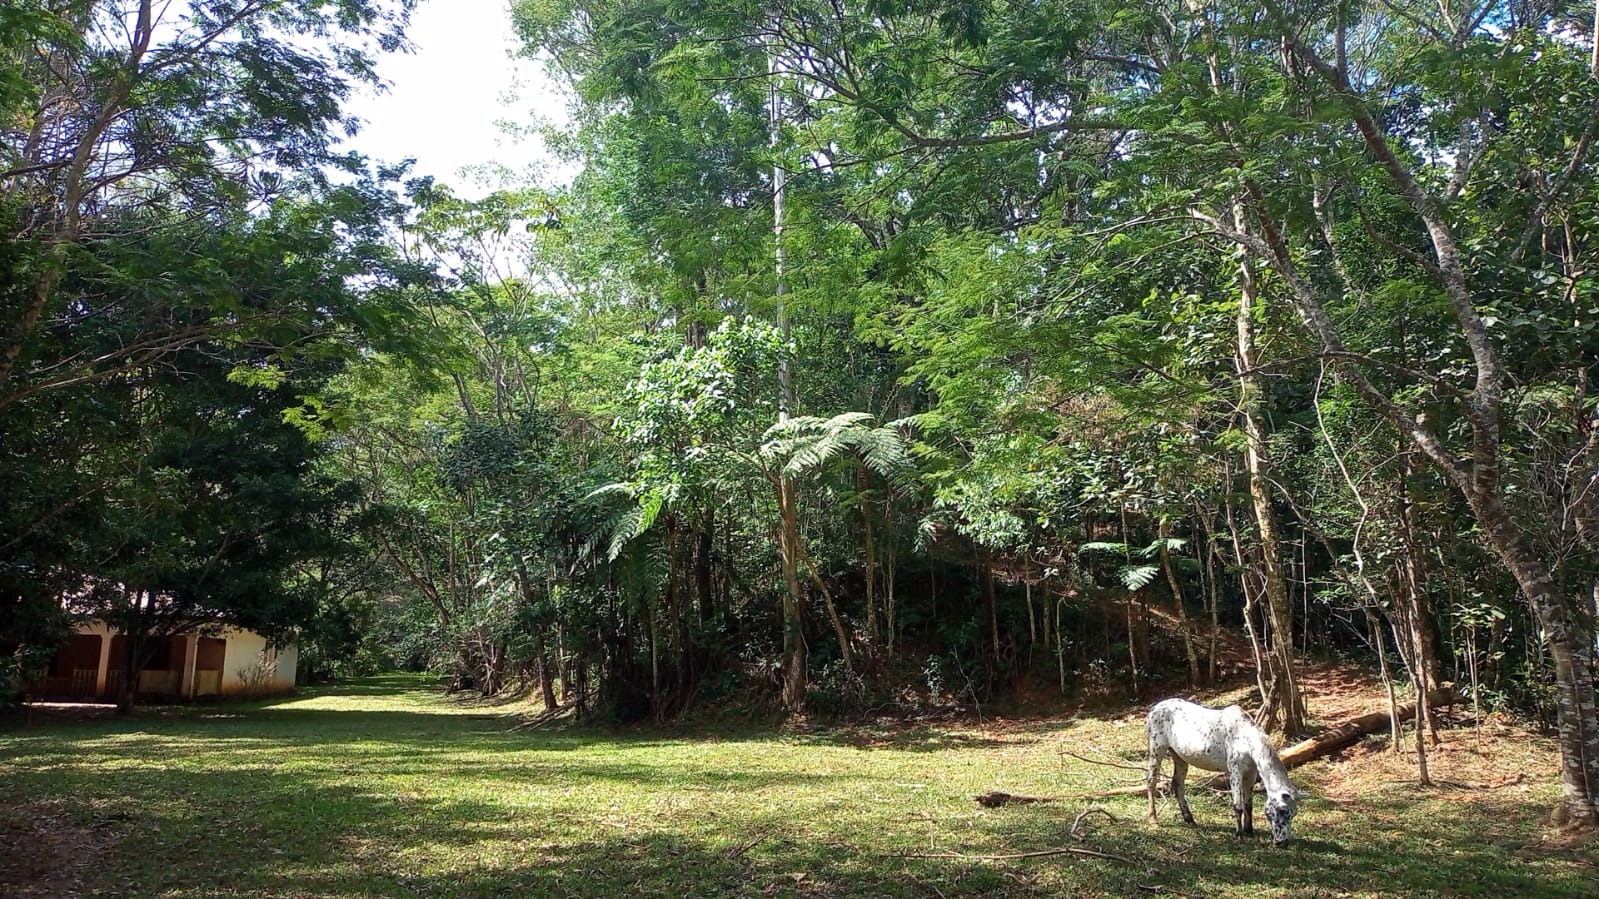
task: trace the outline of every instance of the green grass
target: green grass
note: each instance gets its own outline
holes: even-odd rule
[[[1136,773],[1078,763],[1056,749],[1090,746],[1136,760],[1142,733],[1135,725],[1092,717],[1004,729],[911,728],[895,731],[616,733],[573,731],[508,732],[510,720],[441,697],[414,679],[380,679],[311,693],[279,703],[151,711],[133,719],[4,726],[0,733],[0,893],[16,895],[371,897],[559,896],[1340,896],[1357,895],[1592,896],[1599,892],[1592,849],[1528,851],[1556,794],[1548,772],[1517,794],[1421,795],[1401,787],[1356,800],[1306,802],[1290,848],[1235,843],[1224,799],[1195,795],[1199,828],[1183,827],[1167,804],[1158,830],[1143,824],[1140,798],[1103,802],[1120,820],[1088,819],[1082,841],[1069,834],[1082,801],[984,810],[969,797],[993,789],[1036,795],[1075,794],[1135,780]],[[1124,861],[1068,855],[1009,861],[904,857],[930,853],[1001,854],[1073,845],[1125,857]],[[1325,765],[1296,772],[1296,781],[1314,792]]]

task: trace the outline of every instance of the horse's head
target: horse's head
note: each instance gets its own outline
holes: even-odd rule
[[[1297,811],[1297,796],[1290,790],[1270,794],[1265,805],[1264,813],[1272,832],[1273,845],[1279,847],[1288,843],[1291,837],[1291,821]]]

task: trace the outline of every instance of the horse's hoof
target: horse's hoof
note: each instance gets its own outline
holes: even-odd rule
[[[1184,821],[1187,825],[1192,826],[1197,826],[1197,821],[1192,815],[1188,815],[1184,817]]]

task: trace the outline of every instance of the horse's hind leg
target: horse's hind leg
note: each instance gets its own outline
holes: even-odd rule
[[[1196,821],[1187,802],[1185,780],[1189,764],[1176,753],[1172,753],[1173,762],[1172,783],[1172,790],[1183,818],[1187,824],[1194,825]]]

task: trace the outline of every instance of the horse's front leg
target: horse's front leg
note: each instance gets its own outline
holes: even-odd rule
[[[1235,820],[1235,837],[1240,840],[1253,835],[1253,791],[1256,775],[1253,770],[1234,764],[1229,764],[1229,776]]]
[[[1188,824],[1193,826],[1196,822],[1186,798],[1186,789],[1185,780],[1189,765],[1183,758],[1173,754],[1172,791],[1184,820]]]

